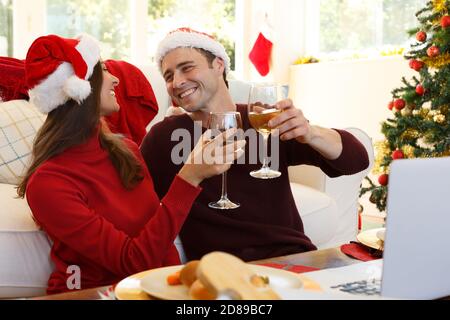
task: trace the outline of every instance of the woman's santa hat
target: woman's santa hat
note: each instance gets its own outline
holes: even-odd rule
[[[163,58],[171,51],[179,47],[194,48],[199,48],[210,52],[224,61],[227,74],[230,70],[230,59],[225,50],[222,44],[215,40],[214,36],[188,28],[179,28],[169,33],[160,43],[157,50],[156,58],[160,71]]]
[[[29,49],[25,62],[26,75],[26,79],[29,90],[30,101],[43,113],[48,113],[72,99],[80,104],[84,100],[91,94],[91,86],[88,80],[92,74],[95,66],[100,60],[100,47],[98,41],[91,36],[86,34],[82,34],[74,39],[68,39],[53,35],[44,36],[35,40]]]

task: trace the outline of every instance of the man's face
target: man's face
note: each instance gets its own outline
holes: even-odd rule
[[[220,59],[216,58],[210,66],[205,56],[195,49],[189,48],[178,48],[169,52],[162,61],[162,70],[168,93],[176,103],[188,112],[192,112],[201,110],[208,111],[208,104],[213,99],[217,92],[219,84],[219,81],[223,81],[222,75],[224,70],[224,64]]]

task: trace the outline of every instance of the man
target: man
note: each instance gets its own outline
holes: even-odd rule
[[[331,177],[355,173],[366,169],[369,163],[366,150],[357,139],[347,132],[310,125],[300,110],[295,108],[291,100],[283,100],[276,105],[284,111],[269,123],[270,127],[279,129],[280,136],[279,151],[279,171],[283,174],[279,178],[267,180],[255,179],[248,173],[261,167],[260,163],[249,163],[249,150],[251,146],[247,143],[245,156],[246,164],[233,165],[228,172],[228,192],[232,200],[242,205],[237,209],[221,211],[209,208],[208,203],[216,201],[221,192],[221,177],[211,178],[201,184],[203,191],[194,204],[180,234],[181,240],[188,260],[198,259],[208,252],[220,250],[231,253],[246,261],[308,251],[317,249],[304,232],[302,223],[291,192],[288,177],[288,166],[302,164],[316,165]],[[171,139],[173,130],[183,128],[189,131],[193,141],[195,126],[200,123],[205,131],[210,112],[240,111],[245,131],[250,128],[246,106],[234,104],[227,88],[226,75],[229,69],[229,59],[222,45],[206,34],[184,28],[170,33],[159,45],[157,59],[171,98],[187,112],[167,118],[154,126],[144,139],[141,151],[151,172],[157,192],[161,198],[167,191],[173,178],[181,165],[175,164],[171,158],[172,150],[179,142]]]

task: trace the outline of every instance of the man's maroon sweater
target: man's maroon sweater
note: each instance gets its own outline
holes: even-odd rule
[[[201,258],[206,253],[218,250],[231,253],[246,261],[315,250],[316,248],[304,232],[303,225],[290,188],[287,168],[292,165],[306,164],[318,166],[330,177],[352,174],[364,170],[369,164],[367,152],[362,144],[352,135],[345,131],[337,130],[342,139],[343,147],[342,154],[336,160],[327,160],[311,147],[293,140],[279,143],[279,170],[283,174],[279,178],[267,180],[256,179],[250,176],[249,172],[260,168],[261,164],[249,164],[249,142],[246,146],[246,164],[234,164],[228,172],[228,197],[241,205],[238,209],[222,211],[209,208],[208,203],[219,200],[221,192],[221,175],[203,181],[201,185],[203,190],[193,205],[190,213],[179,234],[188,260]],[[172,148],[180,142],[171,140],[173,130],[181,128],[187,129],[191,134],[193,140],[195,124],[188,114],[167,118],[154,126],[144,139],[140,149],[153,178],[155,190],[160,197],[166,194],[173,179],[182,166],[174,164],[171,158]],[[250,127],[245,105],[238,105],[238,111],[241,113],[244,131]],[[192,148],[196,141],[192,141]]]

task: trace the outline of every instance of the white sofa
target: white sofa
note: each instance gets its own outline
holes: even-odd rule
[[[304,224],[305,232],[318,248],[324,248],[335,247],[355,239],[357,231],[357,217],[358,195],[360,183],[369,170],[373,163],[373,150],[371,140],[364,132],[358,129],[348,129],[366,146],[370,160],[370,167],[363,172],[354,175],[335,178],[329,178],[319,169],[309,166],[299,166],[290,168],[291,188],[297,205]],[[6,179],[10,184],[0,183],[0,258],[0,297],[25,297],[45,294],[48,277],[52,269],[52,264],[49,257],[51,245],[46,236],[33,221],[30,210],[25,200],[15,198],[15,190],[14,179]],[[170,101],[165,89],[165,84],[157,69],[153,66],[140,66],[141,70],[145,73],[151,83],[160,107],[158,115],[148,128],[165,117]],[[245,103],[250,85],[240,81],[230,80],[230,92],[237,103]],[[16,108],[34,108],[25,101],[16,101]],[[2,111],[8,103],[0,103],[0,128],[5,125],[2,121]],[[33,115],[28,116],[34,120],[34,130],[43,119]],[[0,179],[6,180],[2,173],[5,163],[0,156]],[[9,142],[0,136],[0,155],[4,146]],[[177,247],[183,255],[181,244],[176,240]],[[29,141],[33,134],[31,129],[27,137]]]

